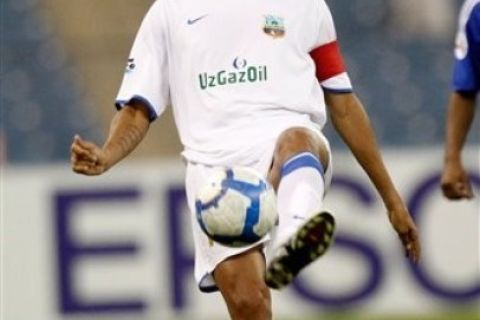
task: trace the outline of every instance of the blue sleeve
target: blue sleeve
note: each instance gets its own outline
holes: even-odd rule
[[[457,56],[454,67],[453,80],[453,89],[456,91],[476,92],[480,90],[480,3],[473,8],[465,27],[465,33],[467,44],[467,51],[465,56],[461,58]]]

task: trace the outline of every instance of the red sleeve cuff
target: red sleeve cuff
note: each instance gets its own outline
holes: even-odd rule
[[[310,52],[310,55],[314,61],[316,66],[316,75],[317,79],[321,82],[342,73],[346,71],[345,65],[341,54],[340,49],[336,41],[334,41],[316,48]]]

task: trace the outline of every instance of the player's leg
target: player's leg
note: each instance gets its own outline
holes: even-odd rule
[[[243,253],[233,256],[218,264],[214,271],[213,275],[217,286],[220,290],[229,310],[230,315],[233,320],[268,320],[272,318],[271,311],[271,302],[269,290],[264,281],[265,267],[265,259],[261,247],[257,247]]]
[[[274,153],[272,167],[268,175],[269,180],[277,191],[279,218],[279,223],[275,238],[272,243],[274,256],[267,269],[266,276],[266,283],[273,288],[281,288],[289,284],[301,269],[324,253],[328,248],[332,239],[334,228],[334,220],[331,214],[321,211],[325,189],[325,173],[329,165],[330,152],[326,141],[317,133],[307,128],[290,128],[281,134],[277,141]]]

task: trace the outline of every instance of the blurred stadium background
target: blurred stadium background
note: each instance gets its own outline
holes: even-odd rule
[[[170,110],[153,125],[147,138],[126,164],[98,180],[76,177],[68,171],[69,146],[74,133],[98,142],[102,142],[114,111],[113,103],[136,30],[152,0],[83,0],[71,1],[49,0],[4,0],[0,3],[1,19],[0,121],[2,288],[1,318],[6,320],[133,319],[223,319],[226,310],[215,308],[221,301],[218,295],[205,296],[197,293],[190,272],[175,273],[189,258],[161,253],[181,250],[174,242],[178,226],[172,207],[178,197],[175,193],[182,185],[183,169],[178,155],[181,149]],[[442,159],[445,113],[451,75],[453,42],[461,0],[329,0],[348,67],[356,91],[366,106],[395,179],[415,211],[421,197],[437,181]],[[479,319],[480,287],[479,198],[468,203],[453,204],[445,202],[435,188],[423,209],[427,261],[435,261],[435,266],[424,267],[437,280],[427,279],[395,256],[401,254],[382,214],[383,210],[378,202],[362,210],[375,212],[375,217],[347,215],[345,226],[354,223],[366,225],[342,231],[380,243],[384,269],[395,273],[380,272],[374,258],[354,271],[337,264],[342,263],[357,265],[363,254],[342,255],[342,245],[325,263],[325,269],[337,274],[331,282],[312,273],[304,276],[309,279],[320,278],[333,288],[335,298],[327,299],[328,294],[300,285],[285,294],[276,295],[280,319]],[[337,170],[339,178],[333,188],[330,205],[346,212],[362,207],[342,194],[342,181],[359,182],[371,194],[370,187],[333,130],[328,125],[326,131],[333,144],[338,161]],[[465,159],[472,171],[478,192],[480,125],[477,117],[469,136]],[[112,257],[111,261],[104,257],[96,264],[90,259],[73,267],[78,255],[95,255],[118,241],[125,244],[119,250],[127,255],[139,251],[143,260],[136,266],[135,259]],[[67,210],[74,199],[111,199],[105,204],[80,204],[81,209]],[[164,227],[170,241],[167,250],[152,223]],[[352,280],[356,276],[368,282],[369,274],[378,278],[369,291],[361,292],[363,280]],[[133,210],[149,216],[138,222],[127,214]],[[139,203],[124,207],[121,199],[140,197]],[[121,211],[118,221],[101,213]],[[93,246],[101,241],[104,249],[77,247],[86,243]],[[124,242],[133,239],[141,241],[139,247],[130,247]],[[81,212],[77,218],[68,220],[72,211]],[[184,244],[187,252],[192,253],[188,238]],[[178,288],[178,281],[187,283],[183,291]],[[451,211],[462,218],[451,221]],[[347,285],[337,285],[345,276]],[[164,192],[158,198],[154,192]],[[180,264],[170,263],[169,257]]]

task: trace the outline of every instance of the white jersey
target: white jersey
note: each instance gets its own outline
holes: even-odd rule
[[[248,154],[255,146],[275,139],[281,131],[293,126],[301,126],[322,128],[326,120],[326,114],[322,89],[344,92],[351,92],[350,81],[345,71],[336,40],[336,33],[330,12],[324,0],[228,0],[157,0],[150,9],[143,21],[133,46],[124,79],[117,98],[117,107],[122,107],[133,99],[141,100],[151,108],[151,120],[161,115],[167,105],[171,104],[181,141],[184,146],[183,156],[189,161],[213,165],[248,164]]]

